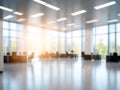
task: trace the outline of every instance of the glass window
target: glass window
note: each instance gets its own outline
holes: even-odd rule
[[[81,53],[81,38],[73,38],[73,47],[74,53],[78,54],[80,57]]]
[[[23,32],[17,32],[17,37],[22,38],[23,38]]]
[[[115,34],[116,30],[115,29],[116,25],[114,24],[110,24],[108,25],[109,29],[109,34],[110,32],[109,37],[109,45],[110,49],[109,47],[109,53],[111,53],[115,52],[115,47],[116,49],[115,42],[116,44],[115,39]]]
[[[114,33],[115,31],[115,24],[109,24],[109,31],[110,33]]]
[[[9,22],[3,21],[3,28],[5,29],[9,29],[10,27],[9,26]]]
[[[60,51],[58,52],[62,53],[65,53],[65,38],[60,38]]]
[[[47,35],[47,30],[41,31],[41,28],[36,27],[32,26],[28,26],[27,33],[27,41],[28,45],[27,46],[27,50],[30,52],[35,52],[35,55],[38,56],[40,52],[47,51],[45,50],[50,51],[49,47],[51,47],[50,46],[49,42],[53,39],[47,37],[50,35]],[[17,33],[21,36],[22,33]],[[48,48],[47,46],[48,46],[49,46]]]
[[[115,34],[113,33],[114,34],[110,34],[109,39],[110,37],[110,43],[109,41],[110,49],[110,53],[116,52],[115,51]]]
[[[11,37],[16,37],[17,35],[16,36],[17,32],[18,31],[10,31],[11,35]]]
[[[94,50],[95,53],[100,53],[98,54],[102,55],[103,58],[105,58],[107,54],[108,40],[108,34],[104,34],[102,35],[96,35],[96,48]]]
[[[92,47],[93,53],[97,53],[95,52],[96,42],[96,35],[93,35],[93,39],[92,37],[93,40],[92,41],[93,45],[92,43],[93,46]]]
[[[52,48],[52,52],[54,52],[58,51],[58,38],[54,38],[54,43],[53,41],[54,44],[51,43]]]
[[[8,30],[3,30],[3,36],[10,36],[10,31]]]
[[[117,52],[120,56],[120,39],[119,41],[120,37],[120,33],[117,33]]]
[[[16,51],[16,38],[11,38],[11,48],[12,52],[15,51]]]
[[[80,37],[81,35],[81,30],[79,30],[71,32],[73,33],[73,37]]]
[[[17,48],[17,52],[19,53],[24,51],[24,45],[23,41],[24,43],[23,39],[19,38],[18,37],[16,42]]]
[[[67,39],[68,37],[71,38],[72,36],[72,32],[67,32],[66,35]]]
[[[17,25],[17,30],[23,31],[24,29],[24,25],[20,24]]]
[[[73,49],[72,46],[71,38],[67,38],[67,51],[70,53],[71,50]]]
[[[32,26],[28,26],[28,32],[34,32],[38,33],[41,32],[41,28],[39,28]]]
[[[9,38],[7,37],[3,37],[3,51],[5,55],[9,50]]]
[[[16,30],[16,23],[11,23],[10,26],[11,31],[12,30]]]
[[[81,51],[85,51],[85,37],[81,37],[81,41],[82,39],[81,44]]]
[[[108,29],[107,25],[105,26],[96,27],[96,34],[104,34],[108,33]]]
[[[58,32],[56,31],[50,30],[46,30],[46,32],[49,36],[56,37],[58,36]]]
[[[83,29],[82,32],[82,36],[85,36],[85,29]]]
[[[23,40],[24,39],[20,37],[23,37],[23,31],[19,32],[18,33],[17,29],[20,29],[24,26],[21,24],[19,24],[11,22],[3,21],[3,29],[4,27],[3,32],[3,48],[4,52],[10,51],[8,52],[16,51],[18,46],[22,44],[24,42],[21,42]],[[19,40],[18,39],[19,36],[19,39],[21,39],[21,41]],[[17,41],[18,44],[16,44]],[[17,27],[18,26],[20,27]]]
[[[117,32],[120,32],[120,23],[118,23],[117,26]]]
[[[93,27],[93,35],[96,35],[96,27]]]
[[[59,34],[60,36],[58,37],[63,37],[61,38],[65,37],[65,32],[59,32]]]

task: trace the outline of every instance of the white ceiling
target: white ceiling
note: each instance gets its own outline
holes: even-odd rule
[[[107,24],[107,22],[108,20],[117,19],[119,20],[120,17],[118,15],[120,12],[120,0],[116,0],[117,4],[100,10],[95,10],[94,7],[95,6],[103,4],[114,0],[42,0],[44,1],[55,6],[59,7],[61,9],[58,11],[56,11],[44,6],[37,3],[32,0],[3,0],[3,6],[13,9],[14,11],[18,11],[24,13],[22,16],[17,16],[17,15],[13,18],[9,20],[12,21],[16,22],[16,20],[20,18],[24,18],[27,20],[23,23],[27,23],[32,25],[41,26],[41,25],[45,28],[56,29],[61,30],[67,28],[67,30],[71,28],[72,27],[67,27],[66,25],[70,23],[75,23],[75,24],[80,27],[72,28],[73,29],[80,29],[85,27],[85,22],[94,19],[98,19],[100,20],[92,25],[97,26]],[[72,13],[84,9],[88,12],[81,15],[76,16],[74,17],[70,15]],[[46,24],[51,21],[55,21],[60,18],[63,18],[61,17],[66,17],[67,19],[66,21],[54,23],[52,24]],[[40,13],[41,12],[45,14],[45,15],[41,17],[37,18],[31,18],[30,16],[36,13]],[[4,11],[4,16],[6,16],[10,14],[14,14],[12,12],[8,12]]]

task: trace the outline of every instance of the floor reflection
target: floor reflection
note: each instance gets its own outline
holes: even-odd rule
[[[120,69],[119,67],[120,63],[107,63],[104,61],[84,61],[80,59],[75,60],[71,59],[55,59],[53,60],[49,59],[44,59],[42,60],[38,60],[31,62],[26,63],[28,64],[5,64],[4,73],[2,74],[0,74],[0,90],[120,90]]]

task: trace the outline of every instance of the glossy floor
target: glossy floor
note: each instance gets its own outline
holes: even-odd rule
[[[21,64],[5,64],[4,69],[4,73],[2,74],[0,74],[0,90],[120,90],[120,63],[107,63],[104,61],[87,61],[79,60],[73,59],[75,60],[69,59],[61,59],[55,60],[57,59],[51,60],[41,60],[41,61],[36,59],[32,62],[30,62],[26,64],[25,63]]]

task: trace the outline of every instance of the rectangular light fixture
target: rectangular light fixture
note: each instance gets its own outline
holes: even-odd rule
[[[42,13],[37,13],[37,14],[30,16],[33,18],[39,17],[45,15]]]
[[[40,4],[44,5],[48,4],[46,2],[39,0],[32,0]]]
[[[67,18],[61,18],[59,19],[55,20],[58,22],[59,22],[67,20]]]
[[[119,19],[115,19],[107,21],[108,23],[117,22],[118,20]]]
[[[32,0],[34,1],[47,7],[57,11],[61,9],[59,8],[54,6],[45,2],[41,0]]]
[[[74,24],[76,23],[74,23],[67,24],[68,27],[76,25]]]
[[[86,21],[86,23],[93,23],[98,21],[98,19],[93,19],[95,20]]]
[[[120,16],[120,14],[117,15]]]
[[[50,4],[46,4],[45,6],[52,9],[57,11],[61,9]]]
[[[26,20],[23,18],[19,19],[18,18],[17,22],[22,22]]]
[[[13,10],[9,8],[1,6],[0,5],[0,9],[3,10],[10,12],[14,11]]]
[[[20,12],[19,12],[14,12],[13,14],[19,15],[20,16],[24,14]]]
[[[57,22],[55,21],[51,21],[46,24],[52,24]]]
[[[112,5],[116,4],[116,1],[112,1],[101,5],[95,6],[94,9],[98,10],[103,8],[108,7]]]
[[[3,19],[7,20],[13,18],[15,16],[11,15],[7,15],[9,16],[5,16]]]
[[[82,10],[78,11],[70,14],[73,16],[79,15],[87,12],[86,10]]]

